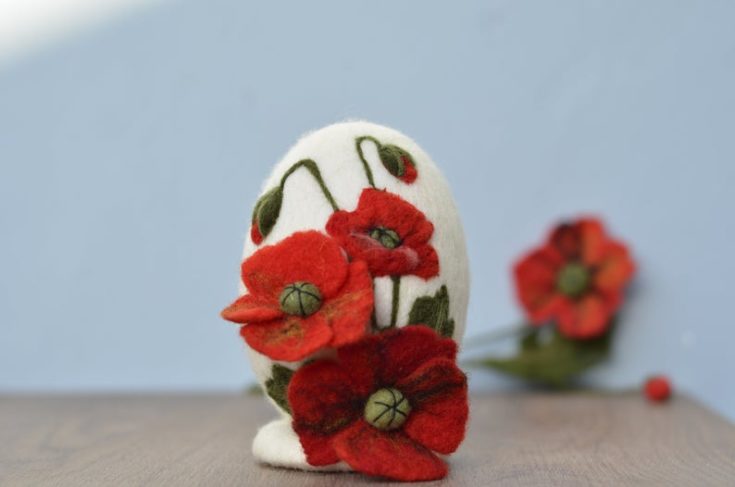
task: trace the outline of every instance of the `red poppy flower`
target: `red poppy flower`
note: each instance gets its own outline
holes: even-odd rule
[[[316,231],[297,232],[277,244],[261,248],[242,263],[242,279],[248,292],[223,311],[222,316],[227,320],[244,324],[240,334],[252,348],[274,360],[297,361],[325,346],[335,347],[356,341],[366,333],[373,307],[372,281],[365,263],[357,261],[349,263],[339,245],[332,239]]]
[[[288,399],[293,417],[293,425],[310,464],[316,466],[345,462],[355,470],[371,475],[407,481],[440,479],[447,474],[447,466],[434,452],[445,454],[453,453],[463,440],[468,413],[466,376],[455,365],[456,345],[452,340],[441,338],[431,329],[422,325],[414,325],[366,337],[357,343],[338,349],[336,359],[325,359],[310,363],[296,371],[288,387]]]
[[[532,322],[539,325],[551,320],[555,321],[561,333],[570,338],[583,339],[599,336],[607,330],[612,316],[622,303],[623,289],[634,273],[634,264],[625,245],[608,237],[601,222],[596,219],[589,218],[559,225],[553,230],[546,244],[523,257],[515,266],[514,270],[518,297]]]
[[[366,261],[371,272],[375,276],[415,275],[427,279],[437,275],[439,271],[438,257],[434,248],[428,243],[433,233],[434,227],[417,208],[399,197],[383,190],[369,188],[362,191],[356,210],[352,212],[340,211],[333,213],[326,226],[327,232],[338,240],[352,258]]]

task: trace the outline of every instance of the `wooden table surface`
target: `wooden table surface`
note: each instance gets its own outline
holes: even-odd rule
[[[132,396],[0,397],[0,486],[31,485],[164,485],[311,486],[348,486],[364,484],[389,484],[354,474],[311,473],[273,468],[255,464],[249,448],[257,427],[275,415],[262,397],[223,396]],[[680,485],[684,486],[735,485],[735,427],[687,398],[679,397],[665,405],[647,404],[638,394],[602,395],[587,393],[550,394],[520,393],[473,398],[468,438],[451,460],[452,471],[447,479],[430,485],[474,486],[533,485]]]

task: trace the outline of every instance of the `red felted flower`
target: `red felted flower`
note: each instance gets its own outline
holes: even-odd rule
[[[366,261],[371,272],[375,276],[415,275],[427,279],[437,275],[439,271],[438,257],[434,248],[428,243],[433,233],[434,227],[417,208],[399,197],[383,190],[369,188],[362,191],[356,211],[337,211],[331,217],[326,225],[327,232],[338,240],[352,258]]]
[[[277,244],[261,248],[242,263],[242,279],[248,292],[223,311],[222,316],[227,320],[244,324],[240,334],[253,349],[275,360],[298,361],[326,345],[335,347],[356,341],[366,333],[373,307],[372,281],[365,263],[357,261],[349,263],[338,244],[332,239],[316,231],[296,233]]]
[[[456,345],[452,340],[441,338],[431,329],[421,324],[366,337],[357,343],[340,348],[335,359],[324,359],[305,365],[294,374],[288,388],[288,399],[293,417],[293,426],[300,439],[309,464],[316,466],[345,462],[355,470],[371,475],[406,481],[442,479],[447,473],[447,466],[434,452],[445,454],[453,453],[463,440],[468,413],[466,376],[455,365]]]
[[[634,273],[634,264],[625,245],[608,237],[600,220],[588,218],[557,226],[552,232],[546,244],[523,257],[515,266],[514,270],[518,297],[532,322],[539,325],[551,320],[555,321],[561,333],[570,338],[579,339],[591,338],[601,335],[607,330],[612,316],[622,303],[623,289]]]

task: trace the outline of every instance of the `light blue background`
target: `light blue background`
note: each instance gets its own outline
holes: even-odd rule
[[[508,267],[517,255],[539,241],[552,221],[586,211],[604,215],[616,235],[630,242],[641,267],[628,311],[616,340],[614,359],[589,376],[592,384],[633,388],[650,372],[667,372],[679,389],[688,391],[735,419],[733,293],[735,181],[735,3],[726,1],[514,2],[274,2],[250,5],[237,0],[180,0],[150,8],[0,68],[0,311],[0,389],[7,391],[238,389],[253,380],[234,327],[218,319],[218,311],[235,296],[239,255],[254,197],[271,166],[303,132],[341,119],[360,117],[393,126],[414,137],[441,164],[455,192],[466,225],[473,276],[468,335],[517,321],[520,314],[513,297]],[[471,375],[475,389],[510,387],[515,383],[481,371]]]

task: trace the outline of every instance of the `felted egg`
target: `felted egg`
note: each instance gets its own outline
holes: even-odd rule
[[[303,136],[277,163],[255,203],[244,247],[240,298],[222,313],[226,319],[239,323],[257,379],[282,417],[260,428],[253,443],[254,457],[267,464],[304,469],[349,469],[349,463],[313,461],[292,424],[292,400],[299,392],[289,390],[290,379],[315,361],[358,353],[349,349],[386,331],[390,340],[405,326],[419,327],[416,340],[448,339],[459,342],[464,334],[469,288],[468,262],[462,224],[446,180],[430,157],[411,139],[396,130],[368,122],[356,121],[331,125]],[[393,386],[374,391],[366,401],[362,420],[380,430],[397,430],[415,410]]]

